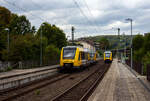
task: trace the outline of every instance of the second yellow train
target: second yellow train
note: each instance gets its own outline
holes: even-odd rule
[[[107,63],[111,63],[113,61],[112,52],[110,51],[105,51],[104,54],[104,62]]]

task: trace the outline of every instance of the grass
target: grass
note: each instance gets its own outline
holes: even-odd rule
[[[36,90],[35,93],[37,95],[41,94],[40,93],[40,90]]]
[[[4,72],[11,71],[13,68],[9,66],[10,67],[5,68],[7,69],[1,70],[0,71],[0,72]]]

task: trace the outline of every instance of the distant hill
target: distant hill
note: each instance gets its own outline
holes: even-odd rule
[[[90,40],[95,42],[99,42],[100,39],[104,37],[105,38],[109,41],[110,46],[109,49],[123,48],[125,47],[125,43],[128,48],[130,45],[131,36],[130,35],[122,36],[124,35],[120,36],[120,40],[119,42],[119,37],[116,35],[99,35],[101,36],[87,37],[83,39],[88,40]]]

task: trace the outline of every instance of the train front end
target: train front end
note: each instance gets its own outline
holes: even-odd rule
[[[60,65],[59,69],[62,69],[60,70],[64,69],[68,69],[79,68],[81,64],[81,62],[79,58],[80,58],[79,49],[76,47],[70,46],[66,46],[68,47],[63,47],[61,51],[60,61]]]
[[[104,62],[107,63],[111,63],[112,61],[112,52],[110,51],[105,51],[104,54]]]

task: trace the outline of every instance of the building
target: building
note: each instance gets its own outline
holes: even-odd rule
[[[95,51],[96,51],[96,49],[93,42],[87,41],[78,41],[83,47],[84,48],[89,49]]]

